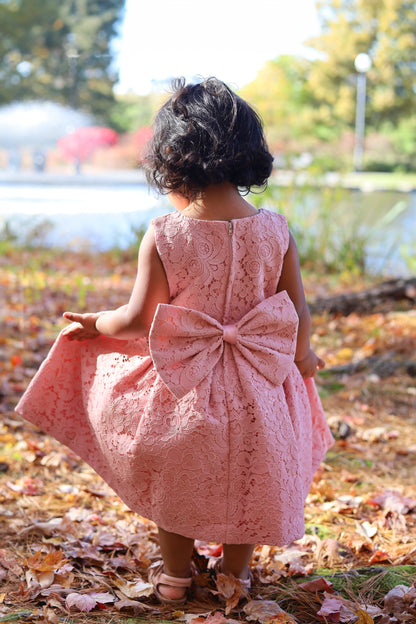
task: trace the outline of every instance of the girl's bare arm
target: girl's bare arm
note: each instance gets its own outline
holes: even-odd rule
[[[281,276],[278,286],[278,292],[286,291],[294,305],[299,318],[299,322],[295,360],[301,374],[305,378],[314,376],[317,368],[323,368],[325,364],[310,348],[310,337],[311,325],[309,309],[306,302],[299,264],[299,258],[295,240],[290,232],[289,246],[284,259]]]
[[[169,303],[169,288],[164,268],[157,251],[153,228],[150,227],[143,238],[139,251],[137,276],[129,302],[116,310],[98,313],[91,313],[81,314],[70,312],[64,312],[64,318],[77,324],[68,327],[62,332],[70,339],[82,340],[102,334],[120,339],[135,339],[147,334],[150,328],[158,303]]]

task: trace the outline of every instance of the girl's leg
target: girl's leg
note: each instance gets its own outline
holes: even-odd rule
[[[231,544],[223,544],[223,551],[222,572],[225,574],[233,574],[236,578],[247,579],[249,575],[249,563],[254,550],[255,545],[249,544],[239,544],[235,545]]]
[[[160,550],[164,564],[164,573],[171,576],[185,578],[191,576],[190,565],[194,544],[194,540],[177,534],[168,532],[158,526]],[[165,597],[171,599],[178,599],[183,597],[185,593],[185,589],[165,585],[161,585],[159,591]]]

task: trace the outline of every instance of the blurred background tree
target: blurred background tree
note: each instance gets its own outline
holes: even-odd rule
[[[265,63],[254,80],[239,91],[257,108],[264,120],[269,144],[276,155],[284,155],[282,166],[292,167],[308,161],[298,157],[308,152],[318,168],[337,170],[352,168],[357,84],[357,73],[353,64],[359,52],[369,54],[373,63],[367,74],[365,170],[416,170],[416,4],[414,0],[322,0],[317,5],[323,34],[305,43],[314,51],[309,58],[281,56]],[[123,14],[125,0],[0,0],[0,105],[21,100],[48,99],[78,108],[94,116],[97,124],[109,126],[118,132],[134,134],[138,129],[151,125],[154,113],[165,96],[161,89],[145,95],[118,93],[113,89],[117,81],[112,43]]]
[[[153,92],[146,95],[137,95],[133,93],[115,94],[116,104],[111,111],[110,118],[110,125],[119,132],[130,132],[144,126],[148,126],[152,124],[154,114],[161,104],[163,97],[160,93]]]
[[[255,104],[268,130],[268,142],[272,148],[278,151],[281,146],[289,140],[295,139],[304,134],[306,120],[304,114],[305,110],[313,104],[313,97],[309,88],[308,79],[312,63],[306,59],[285,55],[267,62],[259,72],[256,79],[241,89],[239,93],[242,97]]]
[[[324,55],[313,64],[310,74],[310,86],[320,104],[318,112],[329,123],[336,124],[338,128],[353,127],[355,116],[356,73],[354,67],[354,61],[357,55],[363,52],[369,54],[373,64],[368,74],[368,123],[378,129],[384,121],[396,122],[413,114],[416,107],[416,9],[415,2],[400,0],[322,0],[318,5],[322,34],[306,43]]]
[[[283,152],[289,165],[303,152],[311,152],[314,162],[326,169],[350,169],[353,152],[357,86],[357,74],[354,64],[357,55],[364,52],[371,57],[372,65],[367,75],[366,130],[366,150],[364,166],[367,170],[416,170],[416,3],[412,0],[323,0],[317,4],[323,34],[305,43],[315,50],[313,60],[288,56],[281,56],[265,64],[254,80],[240,91],[257,109],[264,119],[268,141],[273,151],[278,154]]]
[[[359,53],[368,53],[373,63],[367,75],[366,125],[369,138],[367,153],[366,168],[377,170],[414,170],[416,165],[416,125],[415,121],[416,99],[416,7],[415,1],[399,0],[323,0],[317,4],[323,34],[307,42],[323,56],[314,62],[309,75],[310,87],[317,103],[312,116],[313,125],[323,125],[340,138],[354,128],[357,75],[354,66],[354,60]]]
[[[0,52],[2,59],[0,74],[0,105],[19,100],[48,99],[78,108],[92,114],[102,123],[108,122],[115,103],[113,89],[118,77],[112,66],[114,53],[111,47],[124,6],[124,0],[27,0],[0,0]]]

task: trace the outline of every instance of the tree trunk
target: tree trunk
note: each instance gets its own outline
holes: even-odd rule
[[[347,315],[354,311],[361,312],[371,312],[380,305],[392,300],[408,300],[416,302],[416,278],[404,279],[400,278],[387,281],[368,289],[362,291],[338,295],[323,299],[319,299],[309,304],[310,311],[315,314],[325,312]]]

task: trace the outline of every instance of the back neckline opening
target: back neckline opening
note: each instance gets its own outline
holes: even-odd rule
[[[188,220],[205,222],[210,223],[227,223],[249,219],[259,216],[263,211],[261,207],[257,212],[251,215],[248,215],[244,217],[238,217],[230,219],[204,219],[187,215],[182,212],[178,210],[174,210],[173,212],[178,214],[178,215],[183,217]]]

